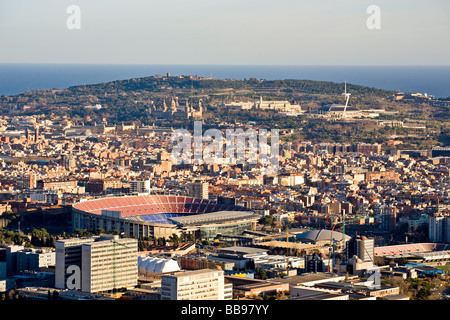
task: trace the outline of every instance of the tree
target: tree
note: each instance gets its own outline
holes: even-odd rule
[[[190,241],[195,241],[195,239],[194,235],[189,233],[189,234],[185,232],[183,232],[181,236],[181,241],[187,241],[192,242]]]
[[[263,217],[259,220],[259,223],[264,225],[267,226],[268,226],[272,225],[273,221],[273,217],[271,215],[267,215]]]
[[[157,239],[157,244],[161,246],[166,246],[166,239],[163,237],[161,237]]]
[[[261,268],[259,268],[256,270],[256,274],[258,278],[264,280],[268,279],[267,273],[265,269]]]
[[[98,235],[105,233],[105,230],[101,229],[102,228],[98,228],[95,230],[95,234]]]
[[[419,300],[427,300],[428,298],[431,294],[431,286],[428,282],[424,282],[418,292],[416,296],[416,299]]]
[[[147,247],[145,242],[143,241],[145,240],[139,239],[138,242],[138,250],[140,251],[144,251],[146,247]]]
[[[179,236],[175,234],[171,234],[173,235],[169,237],[169,241],[171,241],[174,247],[178,247],[180,240]]]
[[[59,292],[55,290],[54,290],[52,294],[52,300],[58,300],[59,298]]]

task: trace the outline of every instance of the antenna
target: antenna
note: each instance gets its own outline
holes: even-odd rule
[[[345,86],[344,93],[342,95],[346,97],[346,101],[344,109],[342,116],[343,117],[345,117],[346,110],[348,105],[350,95],[352,94],[348,93],[347,94],[346,83],[346,79],[345,81]]]

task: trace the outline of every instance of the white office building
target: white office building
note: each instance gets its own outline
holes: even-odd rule
[[[224,271],[220,270],[206,269],[200,270],[175,272],[168,275],[163,275],[161,283],[161,300],[227,300],[232,298],[232,285],[224,283]]]
[[[95,238],[73,238],[69,239],[56,240],[55,249],[56,253],[55,260],[55,287],[58,289],[81,289],[81,282],[74,279],[72,277],[77,270],[81,272],[81,252],[83,244],[93,242]],[[67,285],[69,280],[69,288]]]
[[[55,251],[46,250],[28,249],[23,249],[25,250],[18,251],[16,256],[17,260],[17,264],[16,269],[17,272],[26,272],[28,271],[39,272],[41,268],[46,268],[50,266],[55,266]]]
[[[108,291],[123,288],[131,288],[137,286],[138,270],[138,261],[137,254],[138,248],[136,239],[121,238],[111,235],[102,235],[98,237],[82,238],[60,240],[56,242],[55,287],[59,289],[75,289],[84,292],[94,293]]]
[[[108,238],[82,245],[81,291],[93,293],[101,292],[123,288],[132,288],[137,285],[138,273],[138,259],[137,255],[138,247],[136,239],[121,239],[117,236],[112,236]]]

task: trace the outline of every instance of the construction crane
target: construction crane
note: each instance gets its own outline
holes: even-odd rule
[[[334,244],[338,242],[333,238],[332,234],[336,225],[341,224],[342,224],[342,240],[340,241],[344,242],[345,240],[345,223],[348,222],[359,221],[359,220],[368,218],[370,217],[368,216],[353,219],[345,220],[345,212],[343,215],[343,220],[335,223],[331,231],[331,241],[333,249],[333,269],[334,271],[335,263],[335,249]],[[374,263],[375,265],[373,258],[367,250],[364,245],[365,244],[362,244],[365,251],[371,260],[373,265]],[[374,216],[369,218],[374,218],[375,218],[380,216],[381,215],[378,215]],[[329,267],[328,265],[328,269],[329,271]]]
[[[345,224],[348,222],[360,221],[359,220],[368,218],[368,216],[363,217],[359,218],[357,218],[345,220],[345,213],[344,211],[342,221],[340,221],[336,222],[332,228],[331,232],[331,236],[332,238],[332,233],[337,224],[342,224],[342,241],[345,241]]]
[[[118,242],[113,239],[112,241],[114,245],[113,246],[113,288],[114,290],[117,289],[116,286],[116,244],[122,246],[126,248],[131,248],[123,244]]]
[[[337,243],[337,242],[333,237],[333,233],[334,229],[338,224],[342,224],[342,243],[345,243],[345,235],[346,237],[345,230],[345,223],[348,222],[359,221],[359,220],[367,218],[367,216],[361,218],[357,218],[353,219],[345,220],[345,213],[344,211],[342,221],[336,222],[333,226],[331,230],[331,234],[330,235],[332,248],[333,254],[333,263],[332,267],[334,271],[335,265],[335,243]],[[330,271],[330,268],[328,264],[328,271]]]

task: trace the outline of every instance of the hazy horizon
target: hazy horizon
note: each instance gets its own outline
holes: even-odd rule
[[[264,0],[189,0],[133,0],[125,2],[120,0],[77,1],[61,0],[20,0],[0,2],[0,63],[113,64],[192,65],[296,65],[379,66],[383,65],[428,66],[450,65],[450,43],[447,38],[450,33],[450,2],[443,0],[418,1],[404,0],[393,1],[343,0],[338,2],[333,0],[282,0],[278,1]],[[80,8],[80,29],[69,30],[67,23],[72,15],[66,11],[72,4]],[[380,8],[380,29],[369,29],[366,22],[373,15],[367,11],[372,4]]]

